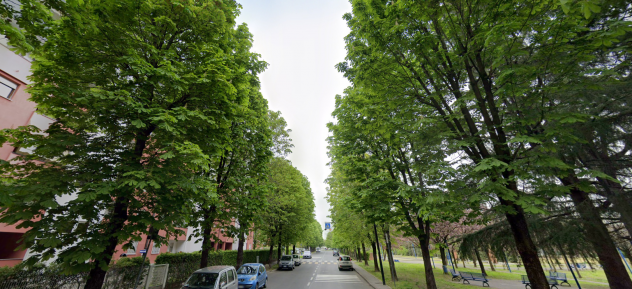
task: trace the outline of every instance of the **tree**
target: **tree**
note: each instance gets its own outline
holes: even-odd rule
[[[55,257],[67,272],[90,271],[86,288],[100,288],[117,244],[138,240],[148,227],[165,231],[170,235],[180,234],[183,213],[192,211],[190,200],[213,189],[212,183],[198,174],[210,166],[209,155],[202,148],[213,144],[221,152],[225,129],[230,127],[229,112],[245,102],[248,95],[236,93],[240,85],[248,85],[234,76],[243,74],[244,67],[230,60],[233,56],[233,27],[238,5],[230,1],[100,1],[68,5],[62,18],[54,23],[41,49],[36,50],[30,92],[40,111],[56,120],[42,135],[31,127],[11,129],[9,142],[18,147],[33,148],[33,154],[19,157],[13,164],[1,163],[3,175],[1,205],[4,209],[0,221],[28,229],[22,240],[22,246],[41,253],[28,260],[30,264]],[[85,222],[75,226],[77,219]]]
[[[567,172],[560,172],[561,157],[550,155],[550,149],[563,143],[576,141],[557,126],[549,124],[582,122],[582,118],[565,111],[571,98],[558,98],[569,88],[568,83],[594,74],[592,62],[620,64],[617,52],[623,47],[598,51],[601,44],[619,42],[624,33],[615,22],[627,13],[619,1],[607,3],[607,12],[593,14],[587,13],[581,17],[564,13],[556,1],[477,1],[467,4],[460,1],[419,2],[407,1],[353,0],[353,13],[345,16],[351,29],[347,42],[347,61],[338,65],[357,90],[370,91],[373,96],[383,100],[381,106],[390,112],[394,109],[389,105],[394,97],[408,101],[408,107],[422,107],[422,122],[444,127],[443,143],[450,147],[458,148],[458,166],[472,167],[470,175],[478,186],[473,195],[482,203],[492,203],[495,209],[504,214],[527,272],[534,288],[548,288],[527,221],[527,214],[542,212],[546,200],[557,195],[538,180],[554,176],[564,177]],[[620,262],[614,262],[609,279],[611,285],[628,286]],[[602,65],[597,71],[618,74],[608,65]],[[603,242],[609,242],[607,234],[593,234]],[[604,254],[604,261],[613,258],[610,247]],[[565,182],[568,191],[578,186],[573,182]],[[602,56],[614,53],[614,61]],[[544,177],[533,180],[533,172]],[[609,29],[616,31],[616,35],[605,33]]]

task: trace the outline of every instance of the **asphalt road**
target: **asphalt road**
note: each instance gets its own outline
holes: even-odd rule
[[[368,284],[354,271],[339,271],[337,265],[337,257],[332,256],[333,251],[324,251],[319,253],[315,252],[312,253],[313,259],[302,259],[302,265],[296,267],[293,271],[289,270],[285,271],[268,271],[268,288],[273,289],[295,289],[299,288],[312,289],[372,289],[372,287]]]

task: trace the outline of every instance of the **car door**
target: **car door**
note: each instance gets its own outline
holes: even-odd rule
[[[259,272],[260,274],[258,276],[259,283],[262,284],[266,281],[267,276],[266,274],[266,270],[264,266],[262,265],[260,265],[259,268]]]
[[[220,273],[219,282],[219,289],[229,289],[228,284],[228,280],[227,271],[224,271]]]
[[[234,269],[230,269],[227,271],[228,279],[228,284],[227,288],[230,289],[238,289],[238,282],[236,273]]]

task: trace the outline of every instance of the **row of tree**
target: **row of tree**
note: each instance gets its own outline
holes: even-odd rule
[[[597,257],[602,265],[611,288],[631,288],[632,282],[617,251],[617,245],[630,245],[632,195],[629,180],[632,165],[630,156],[632,79],[630,75],[631,27],[632,8],[627,0],[569,1],[477,0],[471,1],[353,0],[353,12],[344,16],[352,32],[346,37],[347,58],[336,67],[353,84],[336,98],[335,122],[328,124],[332,135],[329,139],[332,173],[328,181],[332,216],[338,229],[343,223],[362,224],[370,231],[373,224],[389,224],[416,238],[424,260],[427,288],[437,288],[430,261],[429,245],[437,235],[433,230],[438,222],[477,224],[488,227],[475,238],[463,239],[462,254],[491,247],[502,257],[502,251],[513,251],[521,258],[533,288],[549,288],[538,251],[561,252],[580,243]],[[347,218],[344,207],[355,212]]]
[[[308,180],[285,159],[292,147],[285,121],[278,112],[269,112],[266,100],[261,96],[258,75],[268,66],[252,49],[252,36],[245,24],[235,25],[240,5],[233,0],[211,1],[176,0],[56,1],[25,0],[17,7],[6,1],[0,5],[0,34],[7,35],[16,52],[29,54],[33,61],[28,91],[39,112],[55,120],[44,132],[30,126],[4,130],[0,136],[0,144],[6,143],[33,151],[8,162],[0,160],[0,221],[28,229],[21,240],[21,247],[38,253],[28,260],[28,264],[53,259],[68,273],[90,271],[86,288],[101,288],[117,244],[127,248],[147,234],[146,248],[153,242],[164,245],[173,236],[184,234],[183,227],[197,228],[191,236],[202,238],[201,268],[208,265],[208,253],[218,238],[216,231],[239,239],[237,264],[241,263],[243,243],[250,230],[262,230],[280,244],[312,239],[309,234],[299,234],[314,223],[314,201]]]

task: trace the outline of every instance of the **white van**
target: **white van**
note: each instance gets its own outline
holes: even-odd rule
[[[311,253],[309,250],[305,250],[303,253],[303,259],[310,259],[312,258]]]

